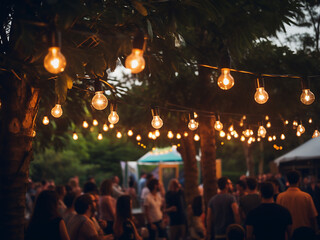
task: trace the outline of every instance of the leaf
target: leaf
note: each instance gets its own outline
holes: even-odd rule
[[[153,31],[151,23],[148,18],[147,21],[147,28],[148,34],[152,42],[153,38]]]
[[[65,102],[67,94],[68,84],[68,75],[64,73],[63,73],[56,79],[55,84],[55,91],[58,98],[59,103],[61,104]]]
[[[146,16],[148,15],[148,13],[146,9],[142,4],[141,2],[137,1],[132,1],[132,3],[134,7],[141,15]]]

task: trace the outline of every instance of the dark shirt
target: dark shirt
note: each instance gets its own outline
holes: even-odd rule
[[[35,221],[33,222],[29,225],[25,235],[25,240],[45,240],[43,239],[50,240],[59,240],[61,239],[59,226],[62,219],[61,217],[58,217],[51,220],[45,221]]]
[[[185,206],[184,194],[182,190],[177,191],[179,192],[168,191],[165,196],[166,202],[166,207],[169,208],[173,206],[177,207],[177,211],[172,212],[168,212],[168,213],[170,220],[170,226],[185,224],[186,221]]]
[[[226,233],[226,228],[231,224],[235,223],[234,215],[233,213],[232,206],[231,206],[236,200],[234,196],[230,194],[226,193],[222,194],[218,194],[211,198],[208,204],[208,206],[211,210],[212,224],[211,229],[214,230],[214,234],[217,235],[225,235]]]
[[[116,237],[116,235],[114,239],[117,240],[134,240],[136,239],[135,234],[134,228],[131,223],[130,221],[125,221],[123,224],[123,233],[120,237]]]
[[[285,240],[285,233],[288,225],[292,225],[292,219],[289,211],[285,208],[277,204],[273,203],[263,203],[256,208],[249,212],[246,221],[246,225],[253,226],[253,233],[255,236],[255,240]]]
[[[252,210],[260,205],[261,201],[260,196],[257,194],[247,194],[249,195],[242,196],[239,201],[239,205],[240,211],[242,211],[245,215],[246,216]]]

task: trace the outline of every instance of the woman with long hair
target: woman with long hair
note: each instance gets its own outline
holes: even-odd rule
[[[131,211],[132,207],[132,203],[131,199],[129,195],[123,195],[118,198],[116,206],[116,215],[115,222],[113,227],[115,239],[118,240],[142,240],[138,233],[134,223],[133,224]]]
[[[69,240],[69,236],[67,232],[64,220],[59,216],[58,211],[58,194],[54,191],[46,190],[41,192],[37,198],[31,219],[28,226],[25,237],[25,240],[44,240],[42,239],[51,240]]]
[[[107,226],[104,230],[105,234],[112,234],[113,232],[113,225],[115,217],[115,210],[116,200],[111,196],[112,192],[112,181],[108,179],[102,182],[100,186],[100,193],[101,195],[99,199],[99,209],[100,219],[107,221]]]

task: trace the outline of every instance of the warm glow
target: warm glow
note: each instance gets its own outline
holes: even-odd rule
[[[83,128],[88,128],[89,125],[87,121],[83,121]]]
[[[127,135],[129,136],[133,136],[133,131],[132,130],[128,130]]]
[[[161,116],[156,115],[154,116],[153,117],[153,118],[151,122],[152,127],[156,129],[160,129],[163,125],[163,120],[159,117]]]
[[[218,120],[217,120],[214,125],[215,130],[217,131],[221,131],[223,128],[223,124]]]
[[[305,131],[305,128],[301,123],[299,126],[298,124],[297,131],[299,131],[302,135]]]
[[[228,132],[227,136],[227,140],[231,140],[231,136]]]
[[[270,142],[273,140],[272,136],[269,136],[268,139],[269,143]]]
[[[274,134],[272,138],[274,140],[276,140],[276,136]]]
[[[261,138],[259,136],[257,139],[257,142],[260,142],[261,140]]]
[[[259,104],[263,104],[267,102],[269,98],[268,94],[264,89],[264,87],[260,87],[256,89],[256,92],[254,96],[255,101]]]
[[[271,127],[271,122],[267,122],[266,127],[269,128]]]
[[[98,122],[95,118],[93,121],[93,126],[97,126],[98,124]]]
[[[221,89],[226,90],[227,90],[231,89],[234,85],[234,80],[230,73],[230,69],[228,68],[222,68],[221,70],[221,74],[218,79],[218,85]]]
[[[195,111],[194,114],[194,118],[198,118],[198,115]]]
[[[281,134],[280,138],[281,140],[285,140],[285,135],[283,134]]]
[[[288,125],[289,123],[289,121],[287,120],[285,120],[285,125]]]
[[[98,140],[102,140],[103,139],[103,135],[100,133],[99,133],[97,138]]]
[[[245,141],[245,137],[242,135],[240,139],[243,143]]]
[[[110,124],[114,124],[118,123],[119,119],[119,117],[116,111],[111,111],[111,112],[108,117],[108,122],[109,120]]]
[[[141,136],[139,135],[137,135],[136,138],[137,141],[141,141]]]
[[[93,107],[98,110],[102,110],[106,108],[108,104],[108,101],[106,97],[103,93],[103,91],[97,91],[92,99],[92,103],[91,101]]]
[[[251,130],[249,129],[245,129],[247,130],[243,131],[244,136],[246,137],[250,137],[251,135]]]
[[[313,103],[315,99],[315,95],[309,90],[311,89],[303,89],[301,94],[300,96],[300,100],[303,104],[308,105],[312,104]]]
[[[184,137],[188,137],[188,132],[184,132]]]
[[[313,118],[309,118],[308,122],[311,124],[313,122],[312,119]]]
[[[120,139],[122,136],[121,132],[117,132],[116,137]]]
[[[260,137],[264,138],[267,132],[265,128],[262,126],[260,126],[258,130],[258,134],[256,134]]]
[[[66,60],[64,56],[61,52],[59,47],[50,47],[47,54],[44,59],[44,66],[47,71],[53,74],[57,74],[64,71],[64,70],[66,66]]]
[[[317,130],[315,130],[312,136],[312,138],[315,138],[320,136],[320,132]]]
[[[48,125],[49,123],[50,122],[48,117],[46,116],[44,116],[43,121],[42,121],[44,125]]]
[[[234,131],[235,132],[233,136],[235,137],[233,138],[238,138],[239,137],[238,133]]]
[[[73,134],[73,138],[75,141],[78,140],[78,135],[75,131]]]
[[[103,131],[106,131],[104,132],[108,131],[109,128],[107,124],[104,124],[103,127]]]
[[[114,124],[111,123],[109,126],[110,129],[113,129],[114,128]]]
[[[168,131],[167,137],[170,139],[172,139],[174,136],[172,132],[173,131]]]
[[[51,113],[53,117],[58,118],[62,116],[63,112],[63,111],[60,104],[56,104],[54,108],[52,108]]]
[[[153,135],[153,133],[151,132],[148,133],[148,138],[150,138],[151,139]]]
[[[197,129],[199,124],[197,124],[199,123],[194,120],[196,119],[190,119],[189,123],[188,124],[188,128],[193,131]]]
[[[267,114],[265,117],[266,122],[267,121],[269,120],[269,116]]]
[[[234,126],[232,125],[228,128],[229,132],[233,132],[234,130]]]
[[[154,134],[157,138],[158,137],[160,136],[160,131],[158,130],[156,130]]]
[[[177,133],[176,136],[177,139],[181,139],[181,134],[179,133]]]
[[[243,127],[244,124],[242,118],[239,124],[240,127]]]
[[[298,126],[298,122],[296,120],[294,121],[293,122],[293,126]]]
[[[143,57],[143,50],[135,48],[134,49],[133,47],[132,52],[129,56],[128,55],[125,61],[125,66],[126,68],[131,70],[131,72],[135,74],[140,72],[144,70],[145,66],[145,61]]]
[[[221,130],[219,134],[220,136],[221,137],[225,137],[226,136],[225,132]]]
[[[194,140],[197,141],[201,140],[200,139],[200,136],[197,134],[194,135]]]
[[[297,131],[296,134],[296,136],[300,137],[301,136],[301,132],[299,131]]]

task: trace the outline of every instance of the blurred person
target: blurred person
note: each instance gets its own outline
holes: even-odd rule
[[[298,188],[300,179],[300,174],[296,171],[289,171],[287,174],[287,179],[289,183],[289,188],[284,192],[279,194],[277,198],[277,203],[285,207],[289,210],[292,217],[293,224],[292,225],[292,232],[297,228],[305,226],[306,227],[312,227],[315,231],[317,226],[316,219],[318,213],[313,202],[312,198],[309,194],[302,191]]]
[[[146,197],[150,192],[149,188],[147,186],[150,181],[154,178],[153,174],[147,174],[146,179],[146,184],[144,188],[143,188],[141,193],[140,200],[141,202],[140,203],[143,208],[143,204]]]
[[[103,228],[104,230],[107,226],[107,222],[105,220],[101,220],[100,218],[99,222],[96,217],[97,217],[98,206],[99,200],[99,196],[96,194],[92,193],[88,193],[90,196],[92,200],[93,205],[93,209],[94,213],[90,218],[94,224],[95,227],[97,231],[99,236],[103,236],[104,234]]]
[[[92,183],[96,184],[96,181],[94,177],[93,176],[89,176],[87,179],[88,182],[92,182]]]
[[[271,240],[285,240],[290,238],[291,231],[292,219],[290,213],[286,208],[274,203],[273,197],[274,193],[274,189],[271,182],[263,182],[260,189],[261,199],[261,205],[249,212],[246,220],[247,240]]]
[[[140,198],[142,191],[142,190],[146,185],[146,180],[147,182],[146,178],[147,174],[143,172],[142,171],[140,178],[138,182],[138,187],[137,185],[138,190],[137,193],[139,197]]]
[[[138,202],[136,190],[136,183],[133,177],[131,175],[129,178],[129,187],[126,191],[127,194],[131,197],[132,203],[133,208],[137,208],[138,206]]]
[[[318,185],[316,184],[316,180],[314,176],[311,176],[310,179],[309,185],[307,187],[306,191],[312,198],[317,211],[319,214],[320,208],[320,189]],[[317,219],[317,223],[320,224],[320,217],[318,214]]]
[[[236,223],[240,224],[240,218],[239,214],[238,205],[234,196],[229,193],[231,185],[231,181],[226,177],[222,177],[218,179],[218,187],[220,192],[211,198],[208,204],[207,215],[207,223],[208,239],[212,240],[217,239],[226,239],[226,232],[227,226],[231,224]]]
[[[44,190],[47,190],[49,186],[49,184],[47,180],[44,179],[41,181],[42,191]]]
[[[295,229],[292,236],[291,240],[317,240],[315,232],[312,228],[306,227],[300,227],[296,229]]]
[[[243,180],[238,180],[236,183],[236,198],[238,203],[239,203],[240,197],[244,196],[248,193],[246,193],[247,186],[245,181]]]
[[[245,231],[243,227],[241,225],[237,224],[232,224],[228,226],[227,231],[227,240],[245,240]]]
[[[78,180],[77,179],[79,178],[70,178],[69,182],[68,183],[68,184],[71,188],[73,193],[74,192],[77,195],[75,196],[79,196],[81,193],[81,188],[80,188]]]
[[[58,185],[55,190],[57,192],[58,198],[58,212],[60,216],[64,216],[63,215],[67,208],[66,205],[65,205],[63,200],[66,194],[66,190],[64,186],[62,185]]]
[[[130,196],[126,195],[123,195],[118,198],[116,205],[116,216],[115,221],[113,226],[114,234],[116,240],[142,240],[138,233],[134,223],[132,219],[132,202]]]
[[[308,193],[308,189],[310,184],[310,180],[308,175],[307,177],[304,177],[302,181],[300,189],[303,191]]]
[[[100,219],[107,221],[107,227],[103,229],[106,235],[107,234],[112,234],[113,232],[113,225],[115,218],[115,214],[116,210],[115,208],[116,204],[116,200],[111,196],[112,194],[112,181],[108,179],[106,179],[101,183],[100,188],[100,193],[101,195],[99,199],[99,209]]]
[[[27,228],[25,236],[25,240],[44,240],[42,239],[51,240],[69,240],[69,237],[64,220],[59,216],[58,209],[58,197],[56,191],[43,190],[39,195],[36,200],[34,210],[31,219]]]
[[[253,177],[249,177],[246,179],[247,187],[247,195],[243,196],[239,199],[239,212],[243,223],[246,218],[247,214],[253,209],[259,206],[261,201],[259,194],[257,190],[257,186],[258,184],[257,180]]]
[[[112,179],[112,197],[116,199],[120,196],[124,194],[124,192],[121,186],[119,185],[120,181],[119,177],[117,176],[113,176]]]
[[[273,185],[274,189],[274,198],[273,196],[275,203],[278,195],[279,195],[280,191],[280,184],[278,180],[274,177],[272,177],[271,179],[270,177],[269,183],[270,181]]]
[[[150,192],[146,197],[144,201],[145,216],[146,216],[147,221],[147,225],[149,232],[149,240],[153,240],[156,239],[156,234],[158,233],[159,240],[160,239],[165,239],[166,237],[166,233],[165,229],[163,225],[163,212],[162,214],[163,200],[161,195],[159,192],[159,182],[157,179],[153,179],[148,182],[148,187],[150,191]]]
[[[194,198],[192,202],[191,208],[187,210],[189,210],[188,216],[189,222],[189,233],[192,240],[201,240],[205,239],[206,234],[206,230],[203,222],[201,218],[201,217],[203,213],[202,200],[202,196],[200,195]]]
[[[62,216],[64,220],[66,225],[67,225],[69,221],[76,213],[74,209],[74,201],[76,198],[76,196],[74,192],[70,192],[66,194],[64,198],[64,204],[66,205],[66,209],[63,215]]]
[[[97,185],[94,183],[90,181],[87,181],[83,186],[83,193],[90,193],[95,195],[99,195],[99,191]]]
[[[168,188],[168,191],[165,196],[166,203],[166,207],[165,211],[169,216],[170,220],[169,225],[169,239],[172,240],[180,239],[184,239],[186,231],[186,215],[185,211],[186,211],[184,195],[179,182],[178,179],[175,178],[170,180]]]

